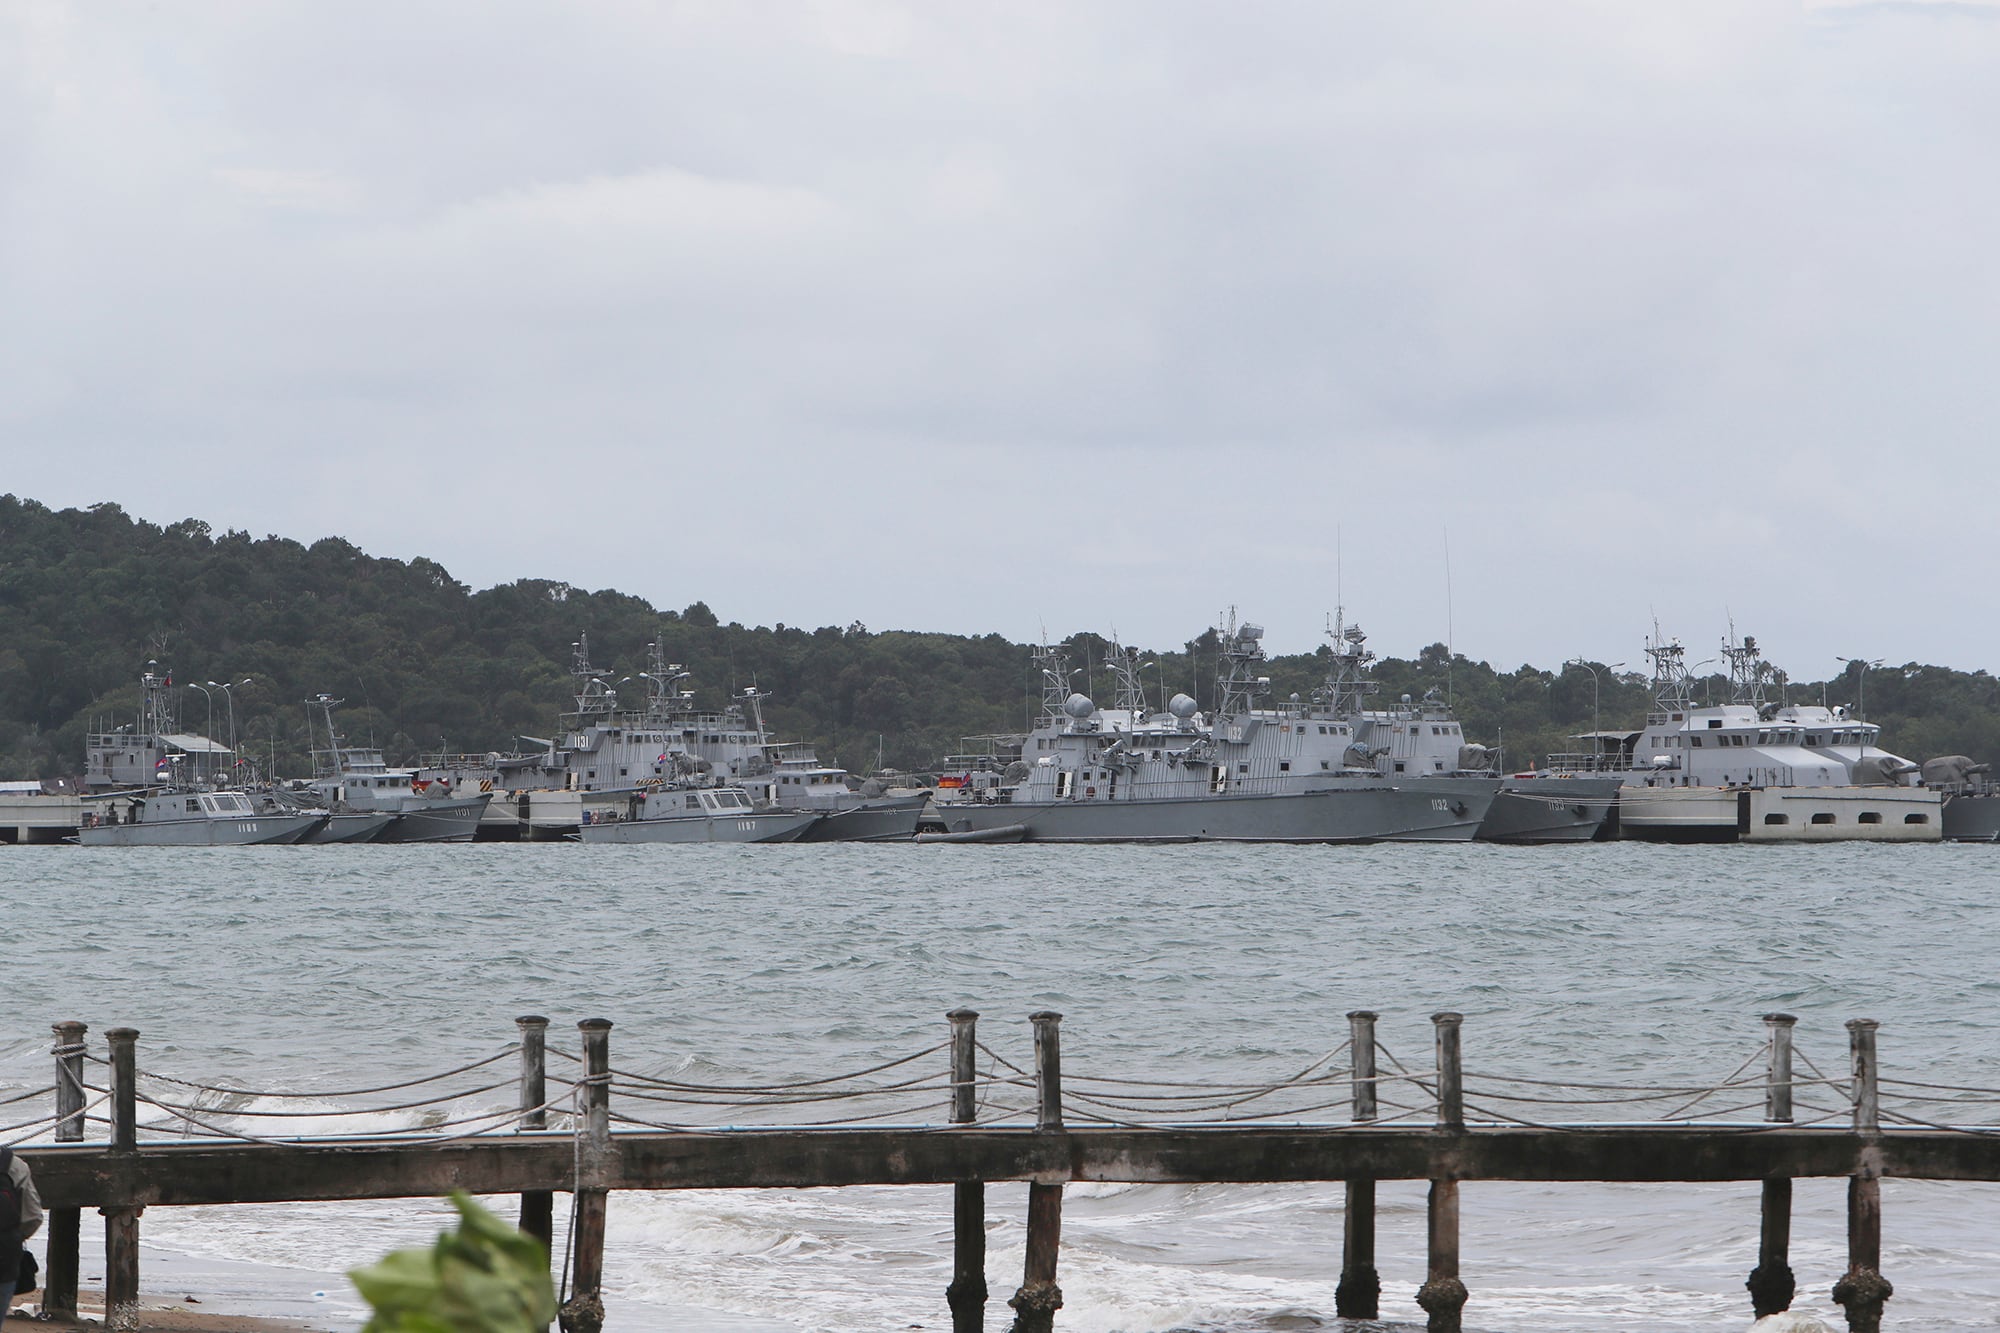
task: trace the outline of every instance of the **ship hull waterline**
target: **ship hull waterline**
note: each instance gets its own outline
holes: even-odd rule
[[[587,844],[669,843],[674,844],[720,843],[756,844],[794,842],[823,817],[811,812],[760,812],[746,811],[723,814],[692,814],[652,819],[627,819],[582,824],[575,839]]]
[[[76,841],[86,847],[125,846],[230,846],[285,845],[298,843],[325,822],[325,814],[279,815],[258,814],[241,816],[153,821],[86,827],[80,830]]]
[[[1314,844],[1396,841],[1454,842],[1471,840],[1485,817],[1497,784],[1471,779],[1424,779],[1412,783],[1280,794],[1256,794],[1110,801],[1007,802],[951,805],[937,809],[946,834],[972,834],[1021,827],[1021,841],[1060,843],[1176,843],[1212,841]]]
[[[1585,842],[1609,836],[1608,821],[1617,799],[1620,783],[1618,778],[1573,778],[1545,777],[1506,779],[1477,835],[1478,840],[1515,845]]]

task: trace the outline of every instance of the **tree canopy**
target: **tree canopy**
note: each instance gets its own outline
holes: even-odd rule
[[[474,592],[432,559],[376,559],[336,536],[312,542],[212,529],[194,518],[159,527],[106,504],[62,511],[0,495],[0,776],[59,776],[80,771],[85,731],[137,714],[140,670],[152,659],[174,673],[184,727],[227,739],[231,711],[239,744],[288,775],[304,771],[309,743],[303,700],[322,691],[345,699],[343,729],[380,745],[392,762],[412,763],[430,754],[522,749],[521,735],[548,736],[571,697],[571,646],[587,635],[592,661],[619,680],[647,669],[649,641],[690,670],[698,704],[715,706],[752,683],[771,694],[765,714],[776,737],[815,741],[822,755],[854,770],[927,768],[969,736],[1025,730],[1039,696],[1030,646],[1003,638],[845,627],[748,626],[723,620],[690,588],[684,610],[660,609],[633,595],[530,578]],[[1410,659],[1384,658],[1374,670],[1385,702],[1438,689],[1462,715],[1469,738],[1504,745],[1510,767],[1527,767],[1591,726],[1637,727],[1649,698],[1644,676],[1591,664],[1503,671],[1432,644]],[[1917,760],[1944,752],[2000,761],[2000,685],[1991,674],[1918,664],[1862,670],[1857,662],[1829,681],[1787,686],[1794,700],[1865,705],[1889,748]],[[1203,627],[1186,643],[1143,655],[1154,705],[1179,690],[1213,706],[1216,632]],[[1325,677],[1328,648],[1270,660],[1273,697],[1307,696]],[[1064,641],[1085,692],[1109,691],[1101,666],[1111,646],[1092,633]],[[1728,696],[1724,680],[1701,682],[1718,701]]]

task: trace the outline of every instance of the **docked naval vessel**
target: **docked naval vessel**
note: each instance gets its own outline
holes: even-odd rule
[[[1621,782],[1617,812],[1621,837],[1683,842],[1939,841],[1943,834],[1943,793],[1916,785],[1917,765],[1880,747],[1879,728],[1835,707],[1794,704],[1767,696],[1777,672],[1761,658],[1755,638],[1725,639],[1722,651],[1730,666],[1731,698],[1723,705],[1696,705],[1683,646],[1656,631],[1645,647],[1653,666],[1654,699],[1642,730],[1592,733],[1592,751],[1551,757],[1552,767],[1617,776]]]
[[[1397,707],[1383,708],[1369,705],[1378,688],[1370,669],[1375,658],[1359,625],[1346,622],[1344,608],[1337,611],[1328,633],[1332,641],[1327,681],[1314,698],[1314,716],[1347,721],[1352,739],[1343,761],[1355,767],[1371,767],[1382,776],[1449,775],[1492,783],[1494,790],[1490,806],[1475,835],[1481,841],[1525,844],[1588,841],[1603,835],[1620,783],[1615,777],[1529,773],[1497,775],[1497,755],[1486,746],[1468,742],[1450,705],[1431,690],[1416,704],[1405,694]]]
[[[631,798],[653,788],[729,784],[742,788],[758,808],[809,813],[817,817],[803,824],[805,839],[814,841],[899,840],[912,836],[925,803],[924,795],[892,796],[867,790],[842,769],[820,762],[811,743],[773,741],[765,726],[761,705],[770,695],[751,686],[731,698],[720,710],[697,708],[686,668],[668,661],[661,642],[648,643],[649,669],[621,679],[591,664],[587,634],[571,646],[575,709],[562,715],[555,739],[526,738],[543,746],[536,753],[449,761],[424,772],[485,786],[498,793],[496,821],[525,823],[532,837],[569,837],[588,824],[628,818]],[[641,682],[645,699],[637,709],[623,705],[618,686]]]
[[[1178,693],[1159,711],[1150,710],[1135,660],[1120,651],[1110,663],[1117,697],[1109,709],[1071,688],[1069,667],[1061,650],[1044,644],[1035,655],[1042,688],[1042,715],[1022,743],[1022,777],[973,799],[938,804],[944,838],[1072,842],[1246,841],[1303,843],[1464,840],[1471,838],[1491,803],[1491,783],[1447,777],[1388,778],[1334,762],[1349,740],[1343,722],[1309,717],[1304,709],[1262,707],[1270,682],[1256,671],[1264,659],[1261,626],[1231,623],[1223,634],[1216,717],[1207,720],[1190,697]]]
[[[676,786],[656,788],[631,796],[626,812],[588,819],[579,829],[578,840],[588,843],[773,843],[797,841],[823,816],[810,812],[778,810],[759,806],[745,788],[731,785]]]
[[[172,788],[113,796],[93,804],[76,836],[82,846],[233,846],[298,843],[326,822],[326,814],[281,810],[257,801],[242,791]]]
[[[328,742],[326,749],[312,749],[315,773],[310,785],[321,795],[331,813],[392,816],[389,820],[371,828],[371,821],[344,821],[345,840],[366,840],[386,843],[471,842],[491,797],[487,792],[458,792],[450,781],[418,778],[414,769],[389,769],[380,749],[353,745],[335,729],[333,710],[343,701],[322,693],[306,702],[319,712]]]

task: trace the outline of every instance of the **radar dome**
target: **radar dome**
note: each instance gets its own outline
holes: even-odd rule
[[[1177,693],[1172,697],[1167,706],[1170,713],[1177,718],[1184,721],[1191,719],[1197,711],[1196,701],[1184,693]]]
[[[1081,693],[1072,693],[1064,703],[1064,711],[1073,718],[1079,720],[1088,718],[1096,711],[1094,703],[1088,696]]]

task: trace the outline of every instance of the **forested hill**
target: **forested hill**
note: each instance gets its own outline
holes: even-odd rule
[[[720,623],[692,587],[684,610],[661,610],[629,594],[529,579],[474,592],[432,560],[377,560],[337,537],[311,543],[225,532],[191,519],[163,527],[132,519],[114,504],[62,511],[0,495],[0,778],[65,775],[81,769],[84,732],[93,724],[133,720],[144,662],[156,658],[183,686],[232,681],[240,748],[276,758],[280,773],[304,772],[307,728],[302,700],[323,691],[348,700],[341,718],[350,737],[375,739],[396,763],[436,753],[518,749],[520,735],[549,736],[570,697],[570,646],[587,634],[593,664],[625,677],[645,671],[650,640],[691,670],[698,704],[719,708],[733,689],[754,683],[771,694],[765,715],[779,738],[812,740],[846,768],[927,768],[967,736],[1023,730],[1036,694],[1029,647],[1006,639],[830,626],[814,629]],[[1474,739],[1504,742],[1510,765],[1525,766],[1592,724],[1593,675],[1584,667],[1501,671],[1433,645],[1413,660],[1384,659],[1376,669],[1386,698],[1447,688]],[[1893,750],[1920,760],[1944,752],[2000,761],[2000,686],[1991,675],[1911,664],[1867,673],[1866,708]],[[1213,704],[1214,631],[1189,625],[1195,643],[1147,650],[1146,680]],[[1606,728],[1638,724],[1648,698],[1642,676],[1598,671],[1598,711]],[[179,699],[185,729],[226,736],[229,696],[185,687]],[[1308,694],[1324,675],[1324,650],[1270,662],[1274,695]],[[1789,687],[1795,698],[1854,703],[1853,676]],[[1103,661],[1105,642],[1087,633],[1066,641],[1076,665]],[[1109,692],[1101,671],[1077,683]]]

